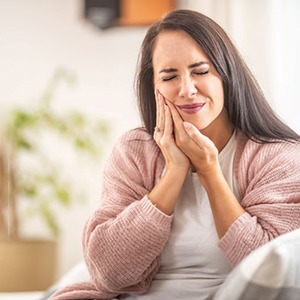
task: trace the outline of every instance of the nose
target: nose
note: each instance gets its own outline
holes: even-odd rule
[[[196,84],[192,78],[184,78],[183,80],[182,78],[180,89],[179,96],[185,98],[190,98],[194,96],[197,92]]]

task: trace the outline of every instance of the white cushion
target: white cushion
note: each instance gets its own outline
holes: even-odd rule
[[[298,229],[278,237],[257,249],[244,259],[228,276],[224,283],[215,295],[214,300],[270,300],[274,299],[293,300],[300,300],[300,229]]]

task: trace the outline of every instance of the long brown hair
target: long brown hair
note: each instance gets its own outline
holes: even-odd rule
[[[260,143],[270,142],[273,140],[299,140],[299,135],[281,121],[266,100],[261,89],[240,55],[238,51],[226,33],[218,24],[208,17],[198,12],[187,10],[175,10],[166,15],[165,17],[152,25],[149,29],[142,44],[136,76],[135,86],[140,114],[147,131],[152,135],[156,122],[156,106],[155,102],[153,72],[152,57],[153,47],[157,37],[161,32],[171,30],[182,30],[191,36],[201,47],[210,60],[221,77],[223,82],[224,94],[224,105],[228,111],[229,117],[234,126],[242,131],[249,138]]]

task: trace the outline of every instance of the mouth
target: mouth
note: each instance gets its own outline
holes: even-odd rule
[[[179,108],[178,109],[185,113],[190,114],[194,114],[198,112],[202,109],[205,104],[206,103],[194,103],[196,104],[179,105],[175,105]]]

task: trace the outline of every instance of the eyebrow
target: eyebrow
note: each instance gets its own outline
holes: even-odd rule
[[[194,63],[188,66],[189,70],[190,69],[201,66],[205,64],[209,64],[209,63],[205,61],[201,61],[201,62]],[[159,73],[170,73],[178,71],[176,68],[167,68],[160,70]]]

